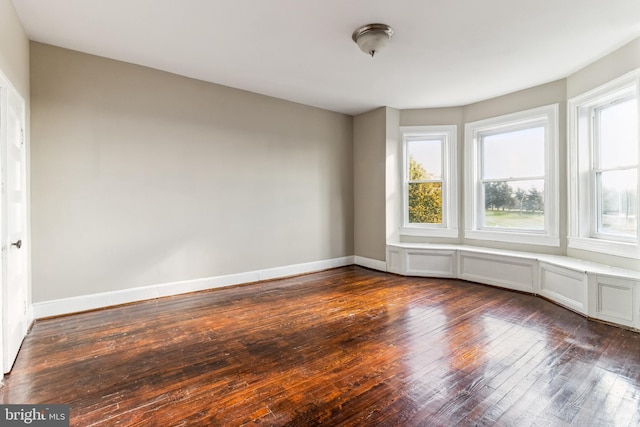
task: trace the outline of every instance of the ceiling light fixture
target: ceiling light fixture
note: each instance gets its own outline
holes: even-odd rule
[[[370,55],[373,56],[383,48],[391,38],[393,34],[393,30],[390,26],[383,24],[376,23],[365,25],[355,30],[352,36],[353,41],[357,44],[361,51]]]

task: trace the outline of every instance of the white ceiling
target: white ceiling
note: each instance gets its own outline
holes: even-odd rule
[[[348,114],[356,114],[382,106],[404,109],[463,105],[566,77],[640,35],[640,0],[247,0],[13,0],[29,38],[36,41],[142,65],[186,76]],[[391,25],[396,31],[388,47],[373,58],[361,53],[351,38],[352,32],[361,25],[376,22]]]

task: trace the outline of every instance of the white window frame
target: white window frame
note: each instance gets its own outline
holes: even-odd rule
[[[597,224],[598,219],[596,187],[594,179],[594,168],[596,144],[593,135],[593,111],[634,93],[640,106],[640,69],[636,69],[620,77],[573,98],[568,101],[569,177],[569,226],[568,247],[583,250],[630,258],[640,258],[640,212],[636,212],[637,230],[636,236],[632,238],[618,237],[608,234],[597,233]],[[640,200],[640,169],[638,175],[638,189],[637,200]],[[640,109],[639,107],[638,134],[640,139]],[[640,149],[639,156],[635,164],[640,166]]]
[[[458,238],[457,187],[457,125],[440,125],[438,126],[400,126],[400,131],[402,143],[402,168],[401,166],[403,192],[402,199],[403,219],[399,234],[410,236],[441,237]],[[407,146],[408,142],[421,139],[442,139],[442,202],[443,216],[441,224],[421,224],[409,223],[408,206],[408,166],[409,162]]]
[[[472,239],[560,247],[559,232],[558,152],[559,133],[558,128],[558,104],[549,105],[469,123],[465,123],[465,239]],[[544,230],[518,230],[494,229],[482,226],[484,213],[483,191],[480,144],[483,135],[519,130],[541,125],[545,127],[544,157],[545,161],[544,189],[545,223]]]

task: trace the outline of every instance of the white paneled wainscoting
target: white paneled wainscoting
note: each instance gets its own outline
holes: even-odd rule
[[[516,290],[538,295],[586,316],[640,331],[640,272],[621,269],[562,256],[492,249],[474,246],[398,243],[387,245],[387,271],[401,275],[431,277],[454,278]]]

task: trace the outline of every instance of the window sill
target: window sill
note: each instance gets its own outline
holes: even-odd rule
[[[458,229],[444,228],[412,227],[401,227],[399,234],[405,236],[435,237],[456,238],[459,236]]]
[[[640,259],[640,247],[638,244],[612,241],[608,240],[579,237],[570,237],[568,240],[568,246],[569,248],[601,253],[635,259]]]
[[[512,232],[503,232],[479,230],[466,230],[464,235],[465,239],[483,240],[513,243],[517,243],[535,245],[557,247],[561,246],[559,237],[540,234],[536,234]]]

